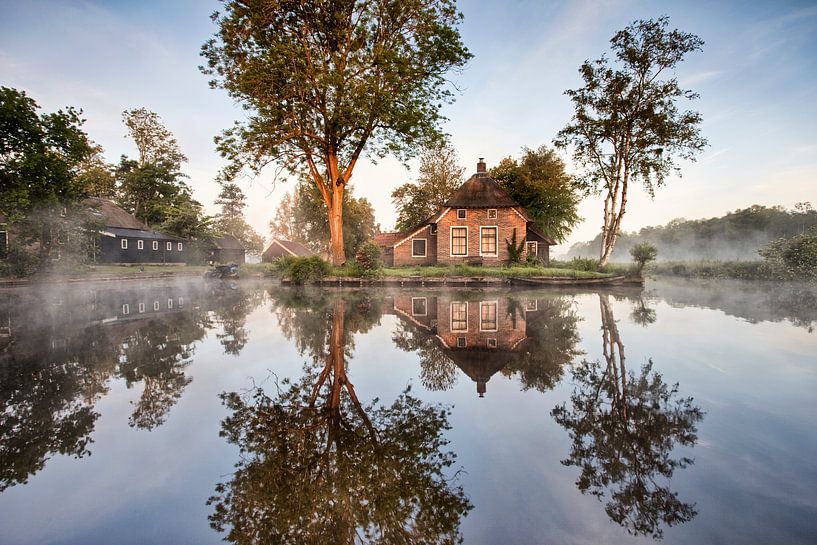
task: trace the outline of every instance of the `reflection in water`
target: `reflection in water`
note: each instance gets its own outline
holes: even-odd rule
[[[565,404],[555,407],[551,413],[555,420],[569,432],[572,442],[569,458],[562,461],[563,465],[581,467],[581,473],[576,483],[582,493],[590,493],[602,500],[607,497],[605,509],[609,517],[632,534],[642,534],[661,539],[664,527],[690,521],[696,514],[694,504],[682,502],[668,484],[675,470],[692,464],[693,460],[687,457],[674,458],[673,451],[676,446],[692,447],[697,441],[697,426],[704,414],[691,398],[678,398],[678,385],[669,386],[663,382],[661,374],[652,370],[652,362],[642,366],[638,374],[626,370],[624,348],[607,294],[600,293],[600,301],[605,363],[584,362],[573,369],[574,388],[569,407]]]
[[[219,287],[189,284],[146,288],[132,287],[96,287],[54,291],[13,290],[0,299],[0,469],[0,490],[22,482],[43,468],[47,460],[55,453],[81,457],[87,454],[98,413],[94,409],[96,402],[107,392],[110,380],[123,379],[129,389],[141,383],[142,392],[129,419],[130,426],[149,430],[161,425],[192,379],[185,372],[191,362],[195,345],[213,325],[210,311],[224,325],[225,337],[221,339],[227,353],[239,350],[242,343],[235,340],[247,314],[262,299],[253,292],[232,291],[227,299],[218,293],[208,291]],[[229,333],[228,322],[236,327]]]
[[[508,376],[518,374],[524,389],[550,390],[561,380],[563,366],[581,354],[576,347],[579,340],[577,327],[578,318],[569,297],[530,298],[501,296],[482,300],[474,298],[474,293],[460,292],[435,296],[415,297],[408,295],[396,295],[386,309],[399,317],[400,323],[393,335],[393,343],[403,351],[417,352],[420,357],[421,380],[428,390],[448,390],[455,384],[458,368],[474,381],[480,398],[485,395],[490,377],[499,372]]]
[[[210,519],[214,529],[228,532],[227,540],[238,543],[457,543],[460,519],[472,508],[460,487],[454,485],[444,472],[455,462],[455,453],[441,451],[447,443],[442,433],[448,429],[449,409],[424,404],[406,390],[389,406],[375,402],[364,408],[346,374],[346,357],[353,347],[352,332],[368,330],[380,317],[380,308],[360,293],[328,299],[325,295],[311,297],[305,292],[283,293],[276,310],[285,331],[312,360],[301,378],[270,397],[259,387],[249,397],[230,392],[221,396],[232,413],[223,422],[221,435],[240,448],[242,454],[230,482],[219,484],[209,502],[215,506]]]

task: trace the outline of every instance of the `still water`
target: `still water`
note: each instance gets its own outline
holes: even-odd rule
[[[0,291],[0,542],[9,544],[184,543],[451,543],[461,539],[468,544],[603,543],[816,543],[817,532],[817,288],[795,285],[675,281],[649,282],[646,290],[588,291],[293,290],[262,282],[86,285]]]

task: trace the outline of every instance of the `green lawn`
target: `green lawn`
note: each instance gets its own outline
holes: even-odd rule
[[[561,268],[549,268],[533,266],[492,267],[478,266],[456,265],[454,266],[425,266],[403,267],[389,267],[382,269],[382,276],[403,278],[416,277],[499,277],[503,278],[512,277],[558,277],[581,278],[602,278],[610,276],[610,274]],[[337,276],[352,276],[349,270],[345,268],[334,268],[331,274]]]

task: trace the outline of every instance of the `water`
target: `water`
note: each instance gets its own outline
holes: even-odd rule
[[[240,543],[446,543],[461,538],[468,544],[521,543],[817,543],[817,289],[808,286],[678,281],[651,282],[646,290],[556,291],[291,290],[264,283],[105,284],[0,291],[0,541],[7,543],[216,543],[225,538]]]

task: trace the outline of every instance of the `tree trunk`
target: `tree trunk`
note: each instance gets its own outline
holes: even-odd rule
[[[330,254],[333,265],[339,266],[344,264],[346,260],[345,254],[343,234],[343,197],[344,185],[333,184],[332,191],[331,203],[327,203],[330,235]]]

